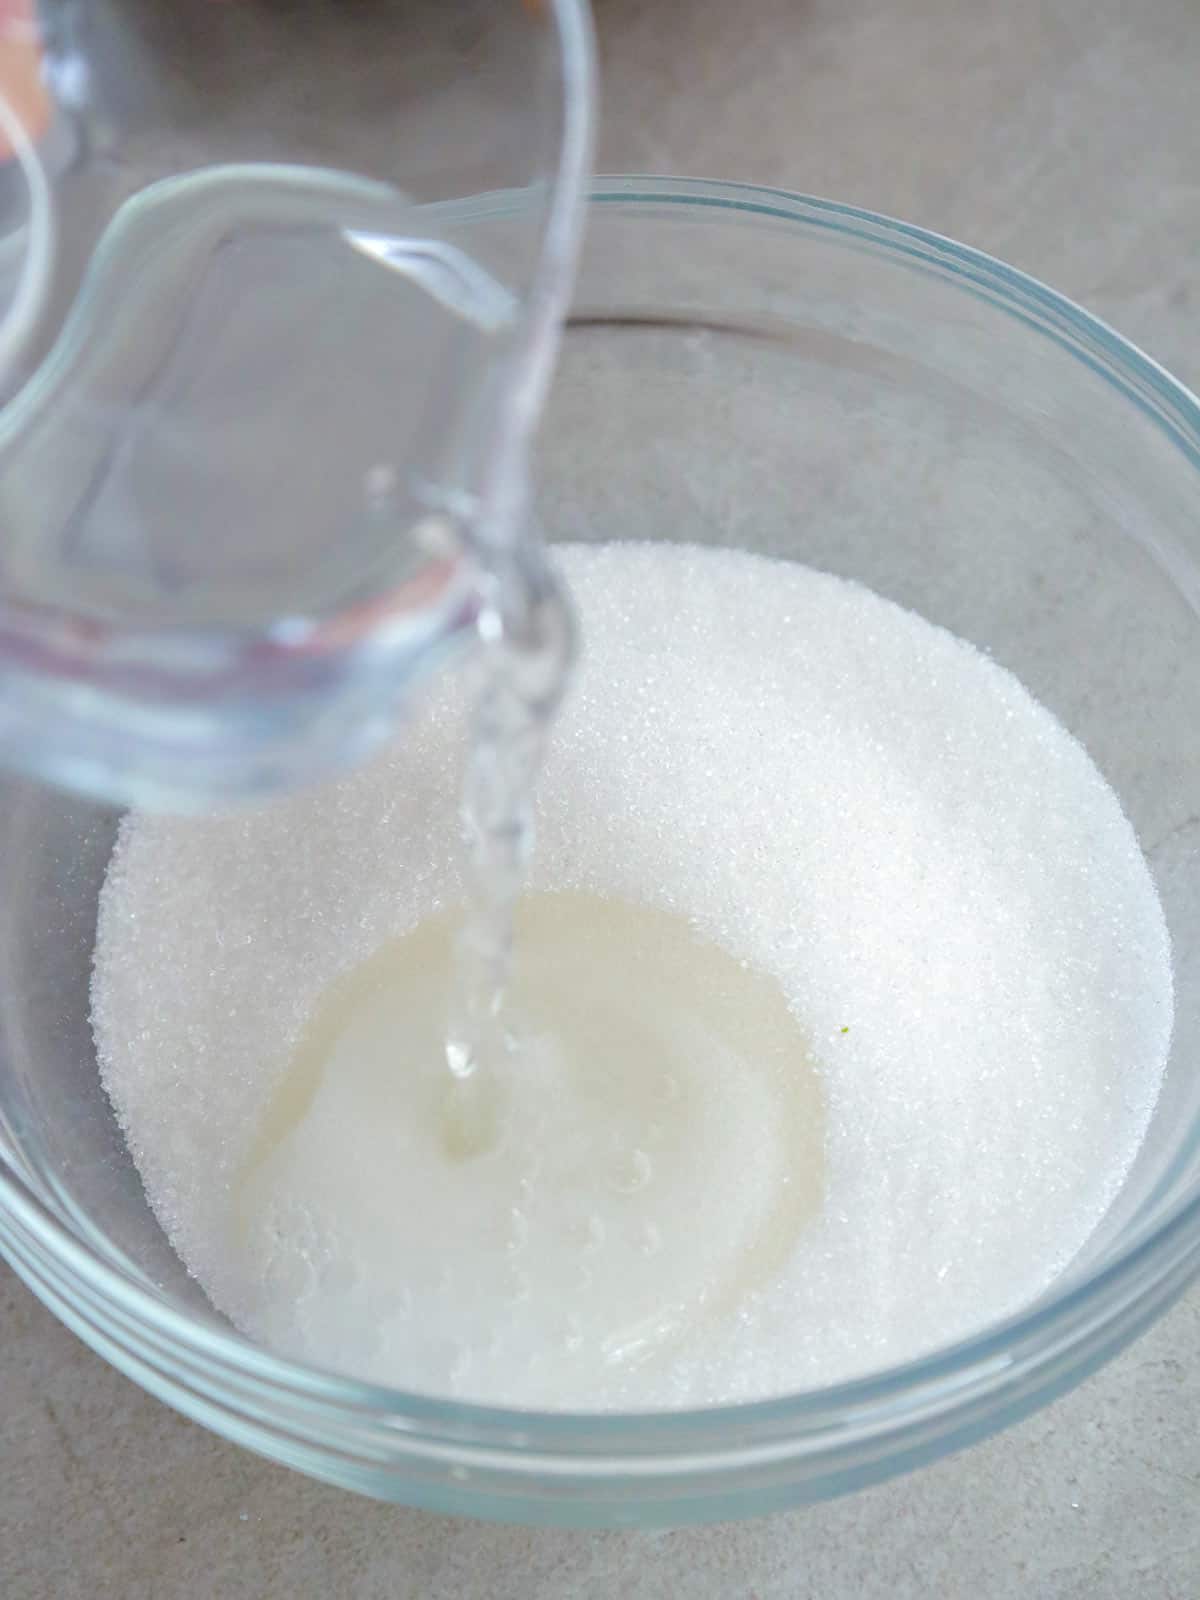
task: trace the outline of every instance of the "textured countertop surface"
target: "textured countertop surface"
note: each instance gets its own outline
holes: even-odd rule
[[[344,1596],[439,1600],[554,1600],[558,1597],[890,1597],[1195,1600],[1200,1594],[1200,1291],[1195,1291],[1132,1349],[1070,1396],[1003,1436],[917,1474],[836,1504],[736,1525],[653,1534],[532,1531],[483,1526],[366,1502],[257,1461],[171,1413],[83,1348],[0,1266],[0,1592],[9,1600]],[[1200,384],[1200,8],[1190,0],[1013,0],[1003,6],[958,0],[597,0],[606,90],[599,167],[746,179],[831,196],[901,216],[986,249],[1043,278],[1099,313],[1193,386]]]

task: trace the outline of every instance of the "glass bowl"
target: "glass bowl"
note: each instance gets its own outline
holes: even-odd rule
[[[667,538],[744,545],[852,576],[973,641],[1011,669],[1082,740],[1121,798],[1154,868],[1174,941],[1178,1008],[1173,1052],[1157,1111],[1136,1168],[1095,1238],[1054,1288],[1020,1315],[926,1358],[828,1389],[685,1414],[544,1415],[438,1401],[308,1368],[253,1347],[218,1317],[173,1254],[149,1210],[96,1075],[86,999],[97,896],[113,838],[115,814],[15,779],[5,784],[0,812],[0,1245],[20,1275],[72,1330],[147,1389],[203,1424],[271,1458],[349,1488],[426,1507],[530,1522],[662,1524],[755,1513],[851,1490],[964,1446],[1053,1398],[1116,1352],[1164,1311],[1200,1266],[1200,1080],[1195,1069],[1200,996],[1200,630],[1197,616],[1200,480],[1200,407],[1157,366],[1069,302],[1001,263],[913,227],[828,202],[736,185],[635,178],[600,181],[592,196],[582,276],[540,450],[541,518],[556,539]],[[511,196],[474,209],[475,226],[502,225]]]

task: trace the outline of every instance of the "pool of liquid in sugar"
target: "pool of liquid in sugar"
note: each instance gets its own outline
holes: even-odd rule
[[[562,1403],[598,1369],[666,1360],[682,1338],[729,1314],[777,1273],[822,1201],[823,1099],[806,1041],[775,982],[738,962],[670,912],[579,892],[529,894],[518,908],[516,966],[508,1005],[517,1068],[489,1087],[491,1129],[484,1148],[463,1149],[438,1031],[455,932],[452,916],[431,917],[329,987],[265,1114],[234,1188],[229,1244],[261,1284],[255,1331],[275,1346],[369,1375],[405,1374],[408,1386],[445,1393],[518,1394],[525,1403]]]

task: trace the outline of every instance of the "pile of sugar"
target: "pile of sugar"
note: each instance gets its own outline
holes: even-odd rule
[[[1038,1294],[1081,1246],[1118,1190],[1145,1131],[1166,1059],[1173,1017],[1170,948],[1161,909],[1130,824],[1084,751],[1012,676],[959,640],[859,586],[794,565],[693,546],[562,547],[558,554],[580,611],[585,650],[539,791],[533,887],[612,894],[684,914],[707,937],[778,981],[811,1046],[826,1092],[826,1199],[781,1271],[722,1324],[700,1328],[665,1363],[597,1370],[583,1389],[521,1391],[509,1372],[475,1372],[469,1392],[499,1402],[593,1407],[704,1404],[821,1384],[917,1355],[1014,1310]],[[317,998],[333,978],[455,898],[460,725],[443,697],[367,770],[256,814],[196,823],[136,816],[125,821],[101,901],[92,1010],[101,1071],[154,1209],[184,1262],[236,1325],[311,1359],[356,1366],[353,1344],[334,1352],[280,1332],[288,1319],[229,1246],[230,1187]],[[402,1386],[410,1378],[402,1340],[380,1352],[364,1340],[362,1364]],[[337,1261],[314,1264],[319,1293],[340,1294]]]

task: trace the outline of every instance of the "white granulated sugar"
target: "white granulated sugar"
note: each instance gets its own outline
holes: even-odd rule
[[[595,891],[683,913],[707,937],[779,983],[810,1047],[826,1092],[825,1199],[778,1272],[721,1322],[698,1327],[667,1362],[597,1371],[586,1387],[523,1389],[520,1375],[475,1373],[468,1390],[499,1402],[648,1407],[714,1402],[816,1385],[914,1356],[1019,1308],[1042,1290],[1084,1242],[1118,1189],[1143,1136],[1164,1068],[1173,1020],[1169,938],[1131,825],[1084,751],[1006,672],[954,637],[856,585],[791,564],[689,546],[616,545],[558,551],[580,611],[585,649],[540,788],[533,887]],[[365,771],[254,815],[196,823],[133,816],[124,826],[102,898],[92,998],[101,1071],[156,1213],[184,1261],[235,1324],[317,1361],[356,1363],[354,1340],[334,1351],[287,1327],[288,1313],[229,1250],[230,1186],[318,997],[330,981],[455,897],[460,726],[441,701]],[[376,1376],[412,1382],[401,1340],[360,1355]]]

